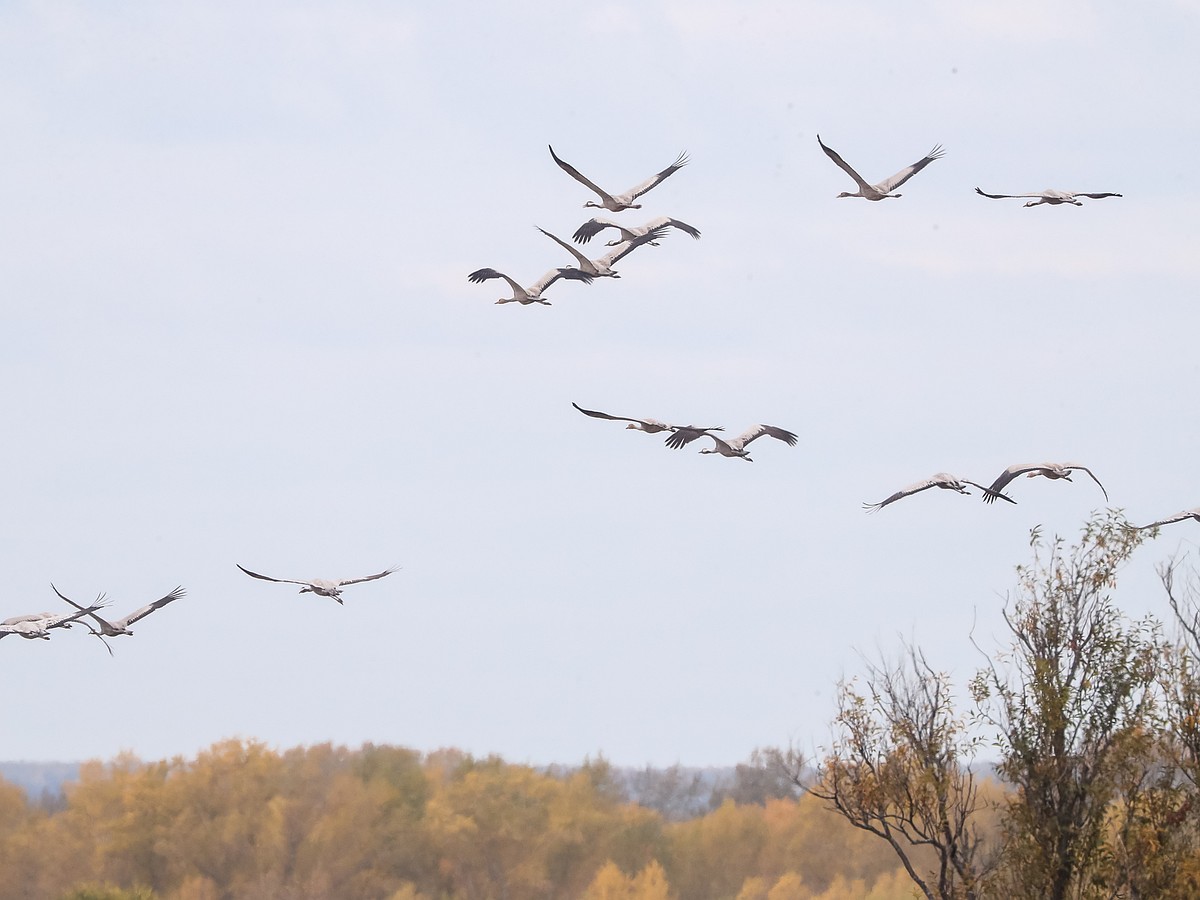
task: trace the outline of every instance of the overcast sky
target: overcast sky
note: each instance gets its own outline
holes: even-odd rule
[[[0,678],[9,699],[0,760],[189,755],[224,737],[258,738],[280,748],[329,740],[459,748],[542,764],[602,753],[619,764],[733,764],[759,745],[826,743],[838,679],[908,637],[962,683],[984,662],[978,651],[1004,642],[1001,609],[1035,525],[1071,539],[1104,497],[1091,481],[1013,483],[1016,507],[930,490],[868,517],[860,506],[942,469],[987,484],[1011,462],[1076,461],[1089,466],[1133,521],[1149,521],[1197,504],[1198,282],[1198,2],[1141,3],[535,2],[511,3],[6,3],[0,6],[0,369],[5,409],[0,540],[7,576],[0,616],[62,608],[49,583],[80,601],[107,591],[118,617],[182,584],[189,594],[113,641],[114,658],[81,630],[0,642]],[[570,259],[533,226],[567,237],[589,217],[590,192],[553,165],[547,145],[602,186],[625,190],[688,151],[692,160],[620,219],[674,215],[704,232],[697,242],[678,232],[620,262],[621,279],[553,285],[550,306],[494,305],[501,283],[468,284],[468,272],[489,265],[527,282]],[[663,448],[662,439],[577,414],[570,402],[612,413],[742,429],[763,422],[797,432],[796,448],[763,437],[752,463]],[[1167,613],[1154,565],[1200,544],[1200,526],[1187,522],[1140,550],[1116,596],[1131,615]],[[875,182],[943,143],[947,153],[905,185],[900,200],[835,199],[855,186],[818,148],[816,134]],[[245,577],[234,563],[281,578],[354,577],[401,565],[392,577],[346,589],[345,604]],[[1004,194],[1057,188],[1124,193],[1077,209],[981,199],[973,187]]]

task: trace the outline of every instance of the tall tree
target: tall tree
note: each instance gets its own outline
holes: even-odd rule
[[[1078,543],[1068,548],[1060,537],[1047,542],[1036,529],[1032,532],[1033,563],[1018,567],[1018,589],[1003,613],[1012,636],[1011,646],[996,656],[971,684],[982,724],[993,730],[1001,757],[997,773],[1014,788],[1005,798],[1005,871],[1013,895],[1057,899],[1109,894],[1113,889],[1106,869],[1113,853],[1111,816],[1124,800],[1122,786],[1142,783],[1155,762],[1146,736],[1155,730],[1156,688],[1163,648],[1156,621],[1128,621],[1110,598],[1120,569],[1145,537],[1111,509],[1088,520]]]
[[[975,777],[963,760],[973,757],[976,742],[967,736],[965,723],[954,711],[949,678],[932,668],[920,650],[908,645],[901,660],[894,664],[869,664],[863,692],[851,682],[840,683],[835,743],[820,764],[810,791],[856,827],[886,840],[919,890],[928,898],[973,898],[986,869],[975,815],[980,803]]]

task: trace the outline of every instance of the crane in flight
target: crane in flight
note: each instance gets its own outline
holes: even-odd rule
[[[672,227],[682,231],[695,239],[699,239],[701,233],[698,229],[680,220],[665,216],[660,216],[640,226],[628,227],[612,220],[599,217],[590,219],[578,228],[571,237],[577,243],[587,243],[596,235],[608,228],[618,229],[621,238],[607,242],[607,246],[616,246],[625,241],[631,241],[649,232],[662,227]],[[658,245],[657,239],[648,242],[654,246]]]
[[[1027,474],[1030,478],[1042,476],[1052,480],[1064,480],[1071,481],[1071,471],[1085,471],[1101,489],[1107,502],[1109,498],[1104,487],[1091,470],[1084,466],[1074,463],[1042,463],[1040,464],[1015,464],[1005,469],[985,491],[983,498],[984,502],[989,503],[1002,496],[1001,491],[1013,480],[1023,474]]]
[[[1025,208],[1043,204],[1054,205],[1069,204],[1082,207],[1083,203],[1075,198],[1082,197],[1090,199],[1100,199],[1110,197],[1123,197],[1121,193],[1103,192],[1088,193],[1062,191],[1048,188],[1040,192],[1015,195],[1007,195],[989,194],[976,187],[975,191],[982,196],[991,199],[1012,199],[1035,198],[1024,204]]]
[[[584,176],[575,168],[558,157],[548,144],[553,159],[560,168],[573,178],[600,196],[600,202],[588,201],[584,203],[584,208],[604,208],[612,212],[618,212],[628,209],[640,209],[642,205],[635,201],[689,162],[686,152],[681,153],[674,163],[638,185],[620,194],[609,193]]]
[[[492,268],[481,268],[469,274],[467,279],[472,283],[481,283],[490,279],[501,278],[509,284],[513,292],[511,297],[497,299],[496,304],[503,304],[515,302],[525,305],[536,303],[549,306],[551,301],[542,298],[542,293],[556,281],[563,278],[582,281],[587,284],[592,283],[593,277],[577,269],[561,267],[547,272],[527,289],[507,275]]]
[[[342,605],[341,593],[344,586],[379,579],[393,573],[397,569],[386,569],[380,573],[363,577],[338,580],[321,579],[301,580],[281,579],[256,573],[249,570],[237,564],[238,568],[246,574],[254,578],[280,583],[298,584],[302,586],[299,593],[311,592],[317,595],[330,597]]]
[[[104,638],[124,635],[132,637],[133,631],[128,627],[186,594],[182,586],[178,586],[173,591],[119,619],[109,621],[92,612],[84,611],[100,626],[99,630],[88,626],[92,634],[100,638],[111,656],[113,652],[111,647]],[[84,607],[62,594],[52,583],[52,588],[59,597],[78,610],[84,610]]]
[[[572,406],[580,412],[590,417],[608,420],[629,422],[625,429],[637,430],[650,434],[669,432],[686,437],[684,443],[689,442],[702,433],[710,431],[723,431],[724,427],[702,427],[691,425],[675,425],[666,423],[656,419],[645,418],[643,419],[612,415],[599,411],[585,409],[572,402]]]
[[[818,142],[825,154],[857,183],[860,188],[855,192],[840,192],[838,198],[856,197],[877,201],[887,198],[898,198],[903,195],[893,192],[930,163],[944,155],[944,151],[939,143],[924,158],[906,167],[890,177],[875,184],[868,183],[850,166],[842,158],[836,151],[825,145],[817,134]]]
[[[612,250],[596,260],[590,260],[567,242],[553,234],[538,227],[540,232],[554,241],[569,252],[577,261],[577,268],[593,278],[606,277],[621,278],[620,274],[611,266],[638,247],[647,243],[655,243],[665,235],[668,227],[664,225],[648,231],[629,240],[621,242]]]
[[[868,512],[875,512],[896,501],[933,487],[955,491],[969,496],[970,492],[966,488],[966,484],[978,488],[986,494],[988,489],[973,481],[957,478],[949,473],[941,472],[935,474],[929,478],[909,485],[897,491],[884,500],[874,503],[863,503],[864,509]],[[1014,504],[1017,502],[1001,492],[998,497]]]
[[[714,443],[713,447],[699,450],[701,454],[717,454],[730,458],[738,458],[753,462],[747,449],[748,445],[761,436],[769,436],[784,442],[789,446],[794,446],[798,439],[796,434],[771,425],[760,424],[751,427],[736,437],[726,440],[706,429],[677,431],[666,439],[666,446],[675,449],[680,449],[700,437],[710,437]]]

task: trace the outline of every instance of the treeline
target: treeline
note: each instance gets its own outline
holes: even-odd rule
[[[86,762],[57,810],[30,803],[17,787],[0,782],[0,898],[95,900],[170,898],[176,900],[346,898],[405,900],[479,900],[535,898],[738,900],[898,900],[912,896],[912,884],[887,849],[809,796],[740,804],[730,796],[708,814],[679,822],[625,799],[626,787],[605,760],[591,761],[568,773],[552,773],[450,750],[425,755],[399,747],[367,745],[357,750],[325,745],[276,752],[259,743],[233,740],[217,744],[194,759],[146,762],[125,755],[109,763]],[[767,765],[747,765],[742,789],[754,784]]]

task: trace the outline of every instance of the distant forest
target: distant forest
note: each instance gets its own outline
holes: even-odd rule
[[[912,896],[912,884],[885,846],[798,790],[772,753],[755,754],[747,763],[728,770],[616,769],[600,758],[573,768],[540,769],[446,749],[425,755],[405,748],[368,745],[355,750],[325,745],[276,752],[259,743],[233,740],[217,744],[194,759],[147,762],[126,755],[108,763],[88,762],[48,805],[12,784],[0,783],[0,857],[5,861],[0,898],[219,900],[223,898],[366,898],[444,900],[474,898],[740,898],[744,900],[851,900],[898,900]]]
[[[756,751],[748,763],[731,766],[690,767],[678,764],[662,768],[647,765],[643,767],[609,766],[613,788],[623,800],[658,811],[668,820],[675,821],[700,816],[717,808],[727,797],[739,802],[763,803],[766,799],[794,796],[798,790],[787,774],[772,766]],[[66,806],[66,784],[78,780],[82,763],[16,761],[0,763],[0,779],[21,788],[29,800],[46,811]],[[536,769],[560,778],[571,776],[580,767],[557,764]],[[457,750],[445,751],[457,755]]]

